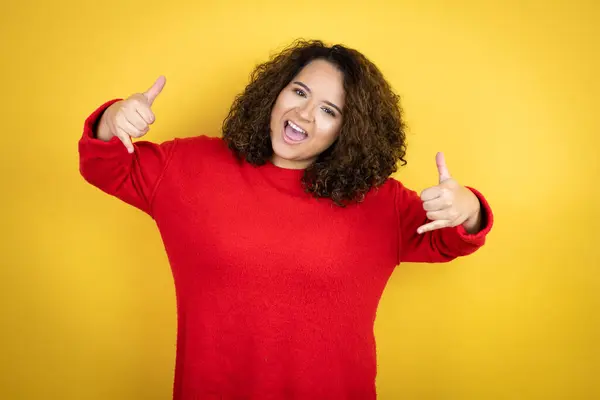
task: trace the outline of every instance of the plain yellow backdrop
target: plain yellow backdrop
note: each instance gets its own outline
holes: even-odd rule
[[[0,19],[2,92],[0,118],[3,151],[0,160],[2,226],[0,288],[1,298],[0,399],[166,399],[171,397],[176,331],[175,300],[171,275],[157,230],[147,216],[86,184],[79,175],[77,145],[85,117],[104,101],[147,89],[161,73],[167,77],[166,87],[154,105],[157,121],[146,138],[157,141],[202,133],[216,136],[233,97],[242,90],[254,65],[297,37],[317,38],[358,48],[375,62],[401,96],[409,129],[408,165],[394,175],[418,191],[437,183],[435,152],[444,150],[450,171],[462,184],[475,186],[488,197],[497,219],[487,245],[473,256],[444,265],[406,264],[396,270],[384,294],[376,323],[379,364],[378,389],[381,399],[600,399],[600,351],[599,164],[597,160],[599,140],[600,3],[589,1],[417,1],[379,2],[321,1],[285,2],[269,1],[240,2],[108,1],[101,2],[23,1],[5,4]]]

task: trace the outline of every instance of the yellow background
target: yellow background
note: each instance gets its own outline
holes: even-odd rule
[[[0,125],[3,149],[0,164],[2,225],[0,290],[1,296],[0,399],[167,399],[171,394],[175,347],[175,298],[168,263],[155,225],[145,215],[87,185],[79,175],[77,145],[84,118],[103,101],[147,89],[161,73],[168,81],[154,108],[158,120],[147,137],[155,141],[201,133],[216,135],[234,95],[242,89],[253,66],[297,37],[319,38],[356,47],[376,62],[402,97],[409,128],[409,165],[396,175],[417,191],[436,183],[435,151],[444,150],[450,171],[461,183],[475,186],[487,196],[498,219],[487,244],[477,255],[445,265],[404,265],[396,270],[384,294],[376,326],[379,357],[378,390],[382,399],[600,399],[600,352],[599,165],[597,160],[599,140],[600,3],[589,1],[415,1],[387,2],[309,1],[200,2],[107,0],[102,2],[22,1],[4,5],[0,18],[2,97]]]

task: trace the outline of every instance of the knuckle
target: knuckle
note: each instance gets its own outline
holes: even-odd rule
[[[128,111],[135,111],[139,106],[140,105],[140,101],[136,98],[133,98],[129,100],[128,99],[126,107]]]
[[[121,107],[121,110],[127,110],[131,108],[133,101],[131,99],[127,99],[129,100],[124,101]]]
[[[135,117],[136,113],[135,108],[129,108],[125,110],[124,115],[128,121],[135,121]]]
[[[130,104],[132,104],[140,102],[140,97],[143,95],[140,93],[135,93],[131,95],[126,101],[127,102]]]
[[[126,112],[125,110],[121,110],[116,117],[116,122],[118,123],[120,127],[124,127],[126,125],[127,119]]]

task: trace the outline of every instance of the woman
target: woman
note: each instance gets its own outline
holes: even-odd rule
[[[178,327],[174,399],[235,398],[270,399],[366,399],[375,398],[376,357],[373,327],[379,299],[394,268],[402,262],[446,262],[474,252],[482,246],[494,220],[487,201],[477,190],[460,185],[449,174],[441,154],[437,155],[439,183],[418,195],[390,176],[399,161],[405,163],[405,134],[398,99],[378,69],[359,52],[339,45],[328,47],[319,41],[298,41],[255,70],[245,91],[237,97],[223,125],[223,138],[202,136],[173,139],[160,144],[130,140],[145,135],[155,118],[150,107],[165,85],[163,76],[147,91],[105,103],[87,118],[79,145],[81,174],[89,183],[149,214],[158,226],[170,261],[177,295]]]

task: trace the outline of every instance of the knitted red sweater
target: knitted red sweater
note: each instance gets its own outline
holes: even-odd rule
[[[438,230],[421,235],[416,233],[417,227],[427,221],[419,196],[391,177],[382,187],[369,193],[361,204],[340,208],[327,199],[318,200],[303,192],[299,180],[303,171],[282,169],[270,163],[260,167],[238,162],[221,139],[203,136],[170,140],[160,144],[137,141],[134,154],[130,154],[116,137],[106,143],[94,138],[94,126],[103,110],[115,100],[101,106],[87,118],[79,145],[81,175],[92,185],[142,210],[154,219],[162,236],[174,278],[177,300],[178,330],[174,393],[174,399],[375,399],[376,357],[373,328],[380,296],[394,268],[401,262],[445,262],[473,252],[481,246],[492,225],[492,213],[483,195],[471,188],[483,205],[485,226],[478,234],[470,235],[461,227]]]

